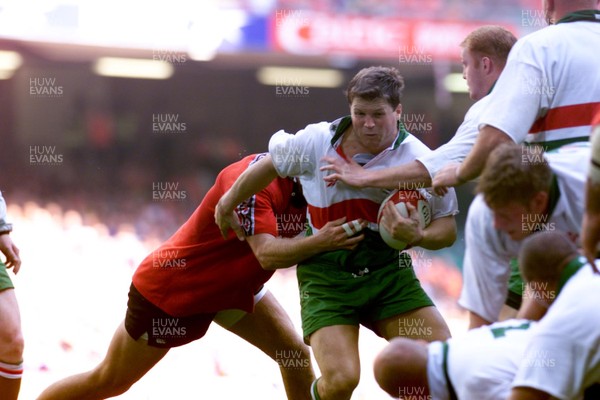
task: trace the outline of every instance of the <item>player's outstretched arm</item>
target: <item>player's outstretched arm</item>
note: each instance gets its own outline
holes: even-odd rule
[[[321,160],[326,164],[319,169],[323,171],[328,171],[332,172],[323,179],[327,182],[334,183],[339,180],[350,186],[361,188],[364,187],[373,187],[391,189],[397,189],[402,183],[419,185],[423,187],[429,187],[431,184],[431,178],[425,166],[418,161],[414,161],[397,166],[373,171],[365,169],[352,160],[348,161],[337,157],[325,157]]]
[[[489,154],[501,143],[513,141],[506,133],[492,126],[487,125],[482,128],[472,149],[464,160],[462,164],[457,163],[449,164],[437,173],[434,178],[432,184],[436,190],[441,187],[453,187],[474,179],[478,177],[482,172]]]
[[[5,264],[7,268],[13,268],[14,274],[18,273],[21,265],[21,260],[19,256],[19,250],[12,240],[8,233],[0,234],[0,251],[6,258]]]
[[[389,201],[385,206],[383,212],[383,217],[381,223],[391,233],[394,238],[405,242],[413,246],[417,246],[431,250],[435,250],[450,246],[455,242],[457,234],[457,230],[454,216],[447,216],[435,219],[424,229],[419,226],[417,209],[410,203],[406,204],[409,214],[408,218],[403,217],[394,205]]]
[[[234,214],[235,207],[246,199],[266,188],[277,176],[277,174],[270,155],[266,156],[247,169],[240,175],[232,186],[220,199],[215,208],[215,223],[218,225],[222,235],[225,239],[229,230],[233,229],[240,240],[244,240],[244,235]]]
[[[271,270],[290,267],[304,260],[322,252],[343,249],[352,249],[365,237],[362,234],[358,235],[348,236],[347,229],[343,229],[347,219],[344,217],[328,223],[315,234],[310,236],[291,238],[278,238],[268,234],[259,234],[247,237],[246,239],[263,268],[267,270]],[[360,221],[360,229],[364,229],[367,223]]]

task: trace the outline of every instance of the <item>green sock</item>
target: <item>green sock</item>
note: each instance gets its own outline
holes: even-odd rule
[[[319,397],[317,386],[317,382],[319,381],[320,377],[313,381],[313,382],[310,389],[311,395],[312,400],[321,400],[320,395]]]

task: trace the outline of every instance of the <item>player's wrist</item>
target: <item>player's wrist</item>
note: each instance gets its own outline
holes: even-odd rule
[[[413,240],[409,241],[408,244],[409,247],[414,247],[418,246],[423,242],[424,238],[424,233],[421,229],[417,229],[416,233],[413,238]]]
[[[356,175],[355,179],[355,183],[357,188],[363,188],[372,186],[376,183],[377,175],[372,173],[371,171],[364,170],[364,171]]]
[[[455,169],[455,176],[456,180],[459,185],[465,183],[469,180],[464,178],[461,175],[461,168],[462,164],[458,164],[456,168]]]

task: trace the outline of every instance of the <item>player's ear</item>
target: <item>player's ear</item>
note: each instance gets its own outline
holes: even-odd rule
[[[402,105],[400,102],[394,111],[396,113],[396,117],[398,121],[401,119],[402,109]]]
[[[533,196],[529,203],[531,213],[532,212],[538,214],[544,213],[547,208],[549,200],[549,193],[545,191],[539,191]]]
[[[484,56],[483,58],[482,56],[481,62],[483,66],[483,70],[488,73],[490,73],[492,68],[492,61],[490,57]]]

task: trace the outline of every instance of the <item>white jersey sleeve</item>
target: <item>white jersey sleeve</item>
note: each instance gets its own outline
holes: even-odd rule
[[[594,273],[589,265],[585,265],[569,280],[537,327],[532,337],[513,383],[513,387],[531,387],[547,393],[558,399],[576,399],[581,397],[584,389],[594,383],[600,382],[600,313],[597,308],[600,303],[600,275]]]
[[[513,252],[518,250],[505,247],[507,243],[514,246],[517,242],[507,241],[494,229],[493,214],[484,201],[482,196],[478,194],[473,201],[468,212],[465,230],[466,251],[463,266],[463,286],[459,300],[461,306],[491,322],[497,321],[499,314],[507,296],[508,280],[510,273],[510,260]]]
[[[329,132],[329,123],[325,122],[309,125],[295,134],[289,134],[282,130],[275,133],[271,138],[269,142],[269,152],[272,158],[274,166],[281,177],[292,177],[304,175],[312,175],[318,168],[318,163],[323,154],[317,154],[318,149],[322,148],[318,143],[328,139],[322,134]]]
[[[418,157],[417,160],[423,164],[428,171],[432,179],[446,164],[454,162],[462,162],[471,150],[479,133],[478,124],[480,114],[485,109],[489,95],[474,103],[467,112],[463,121],[450,141],[428,154]]]
[[[3,197],[1,191],[0,194],[0,220],[2,220],[6,221],[7,215],[7,208],[6,203]]]
[[[508,398],[513,380],[530,338],[534,330],[535,322],[521,319],[511,319],[469,331],[462,338],[449,341],[449,350],[448,359],[450,376],[459,399],[495,400]]]
[[[432,212],[432,220],[448,216],[453,216],[459,213],[458,204],[455,192],[453,188],[449,188],[448,192],[443,196],[439,196],[427,191],[426,196],[431,208]]]
[[[490,96],[489,105],[483,112],[479,121],[480,128],[486,125],[494,127],[503,131],[519,144],[524,142],[534,122],[548,106],[552,88],[550,80],[538,66],[536,50],[529,41],[519,40],[512,48],[505,67],[500,76]]]

